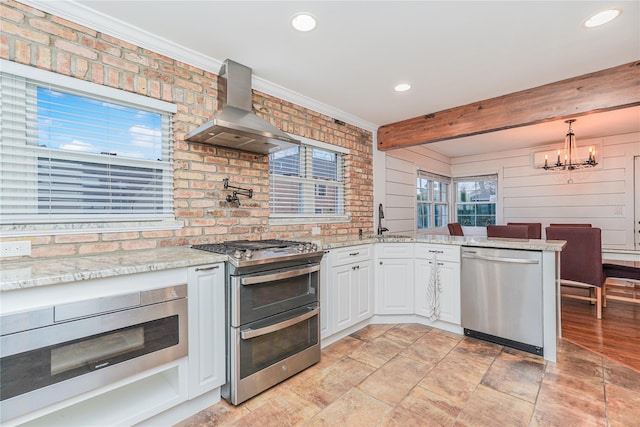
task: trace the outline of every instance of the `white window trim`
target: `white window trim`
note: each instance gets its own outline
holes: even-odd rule
[[[25,65],[1,59],[0,60],[0,68],[4,72],[17,75],[23,77],[50,83],[54,85],[64,86],[71,89],[106,97],[116,100],[173,113],[177,113],[177,105],[175,104],[136,94],[67,76]]]
[[[453,189],[454,185],[454,182],[452,177],[428,171],[424,170],[418,168],[416,172],[416,190],[417,188],[417,180],[420,176],[420,172],[422,172],[422,176],[432,180],[437,179],[442,182],[442,178],[447,179],[448,187],[447,195],[448,199],[447,205],[449,213],[447,218],[448,222],[452,222],[452,211],[455,216],[454,207],[455,202],[452,199],[455,194]],[[417,212],[418,202],[416,196],[415,203],[415,230],[416,234],[438,234],[449,233],[446,225],[442,227],[418,228],[417,225]],[[445,204],[431,201],[428,203],[434,206],[437,204]]]
[[[90,82],[6,60],[0,58],[0,68],[3,72],[39,81],[47,82],[52,84],[87,93],[91,93],[127,103],[135,104],[140,106],[163,111],[173,114],[177,112],[177,105],[172,103],[136,94]],[[23,236],[59,235],[66,234],[82,234],[90,232],[110,233],[121,232],[182,229],[184,225],[183,221],[168,219],[157,219],[159,220],[96,222],[29,224],[8,224],[0,226],[0,233],[6,237]]]
[[[497,193],[496,208],[496,224],[499,224],[502,219],[502,215],[500,213],[500,200],[499,196],[501,193],[501,175],[497,172],[487,172],[487,173],[464,176],[452,177],[452,198],[453,207],[451,211],[451,221],[453,222],[457,221],[457,190],[456,185],[458,181],[463,181],[484,179],[495,176],[497,188],[496,189]],[[482,235],[486,236],[486,227],[478,226],[463,226],[464,234],[475,235]]]

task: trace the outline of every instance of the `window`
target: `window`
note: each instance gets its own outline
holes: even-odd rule
[[[496,224],[497,177],[497,175],[459,178],[454,179],[456,191],[456,213],[457,221],[463,226],[467,226],[484,227]]]
[[[270,213],[272,217],[334,217],[344,215],[344,153],[330,149],[323,144],[319,148],[320,143],[307,140],[314,145],[304,144],[270,154]]]
[[[445,227],[449,221],[449,192],[451,179],[446,177],[422,171],[418,171],[417,180],[417,230]]]
[[[0,73],[0,100],[1,104],[0,135],[1,172],[0,215],[2,224],[22,224],[74,222],[146,221],[173,218],[173,173],[170,138],[172,132],[170,111],[176,109],[173,105],[48,72],[27,67],[24,74],[4,72]]]

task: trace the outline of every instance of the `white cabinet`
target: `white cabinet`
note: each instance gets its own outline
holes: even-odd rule
[[[320,328],[321,338],[327,337],[332,334],[331,322],[330,322],[332,310],[331,298],[330,275],[331,275],[329,261],[330,255],[330,251],[325,251],[320,266],[320,288],[319,292],[320,308]]]
[[[331,333],[336,333],[369,318],[373,315],[373,302],[372,249],[371,245],[360,245],[356,246],[332,250],[328,258],[329,266],[329,280],[327,285],[329,296],[330,309],[328,319],[328,328]]]
[[[460,247],[451,245],[440,245],[416,243],[415,248],[415,313],[427,317],[431,315],[431,305],[428,301],[428,288],[434,268],[434,258],[437,268],[437,275],[440,281],[438,294],[440,309],[440,318],[432,321],[444,321],[460,326]]]
[[[375,314],[414,314],[414,276],[413,243],[382,243],[376,245],[375,278]]]
[[[225,345],[225,267],[223,263],[188,268],[189,353],[189,385],[188,390],[189,400],[222,385],[226,382],[225,359],[226,352]]]

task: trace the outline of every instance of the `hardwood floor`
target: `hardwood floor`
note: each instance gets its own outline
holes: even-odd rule
[[[595,306],[583,301],[567,298],[562,298],[561,307],[562,334],[564,339],[610,359],[618,362],[640,372],[640,304],[631,303],[609,300],[603,309],[602,320],[597,320],[595,314]]]

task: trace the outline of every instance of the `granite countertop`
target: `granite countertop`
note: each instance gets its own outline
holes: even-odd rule
[[[32,287],[43,286],[130,274],[195,266],[227,261],[227,256],[194,249],[186,246],[155,249],[62,258],[43,259],[33,258],[2,262],[0,273],[0,292],[9,291]],[[361,244],[384,243],[410,243],[414,242],[440,244],[548,251],[561,251],[566,242],[560,241],[488,238],[479,236],[420,235],[416,237],[389,234],[381,236],[366,233],[363,237],[356,235],[340,235],[318,238],[294,239],[302,241],[311,241],[318,244],[323,250],[327,250]]]
[[[320,245],[321,249],[328,250],[343,247],[361,244],[380,243],[404,243],[411,242],[465,246],[518,249],[541,251],[561,251],[567,242],[549,240],[527,239],[488,238],[483,236],[460,236],[438,235],[420,235],[414,237],[399,235],[381,235],[365,234],[363,237],[346,235],[319,239],[309,239]]]
[[[193,249],[187,246],[180,247],[167,247],[158,249],[108,253],[98,255],[80,256],[64,258],[43,259],[33,258],[2,262],[0,273],[0,292],[9,291],[24,288],[59,284],[63,283],[154,271],[208,264],[227,261],[227,256]]]

